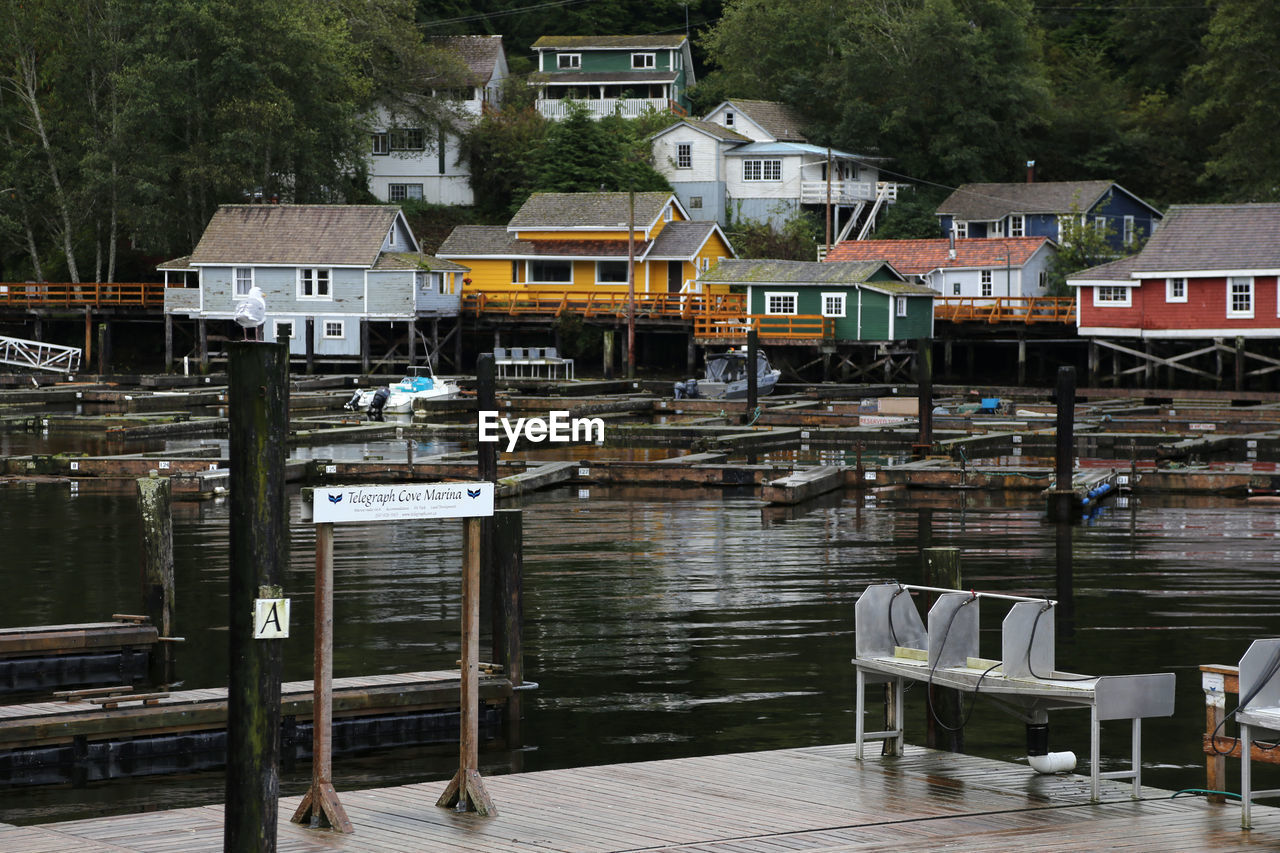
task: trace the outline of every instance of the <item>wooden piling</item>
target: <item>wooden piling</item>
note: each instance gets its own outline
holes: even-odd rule
[[[109,323],[104,321],[98,324],[97,331],[97,344],[98,374],[103,377],[111,372],[110,332]]]
[[[314,373],[315,341],[315,317],[308,316],[305,320],[305,333],[306,337],[305,350],[305,372],[309,375]]]
[[[370,346],[371,346],[370,337],[369,322],[367,318],[361,318],[359,329],[360,339],[361,371],[362,375],[368,375],[370,368],[370,361],[371,357]]]
[[[934,749],[944,748],[954,752],[963,752],[964,744],[961,724],[963,707],[959,692],[953,689],[929,686],[929,704],[932,708],[932,713],[926,708],[926,745]],[[956,547],[930,547],[921,550],[924,585],[948,589],[961,589],[960,552]],[[926,613],[936,599],[936,594],[925,593],[924,609]]]
[[[1056,391],[1056,404],[1057,408],[1055,454],[1055,484],[1048,496],[1049,504],[1048,511],[1051,520],[1062,521],[1070,520],[1076,510],[1072,487],[1074,472],[1074,418],[1076,383],[1075,367],[1062,365],[1058,371]]]
[[[502,665],[512,685],[516,687],[523,683],[523,653],[522,648],[523,602],[522,574],[523,566],[523,511],[518,509],[497,510],[493,517],[494,591],[492,612],[493,660]]]
[[[174,367],[173,344],[173,315],[169,313],[164,313],[164,369],[167,374],[173,372]]]
[[[602,360],[603,378],[611,381],[614,377],[614,339],[615,335],[614,331],[610,329],[605,329],[602,335]]]
[[[922,338],[917,341],[917,356],[916,363],[919,428],[919,434],[916,454],[917,458],[926,456],[933,443],[932,426],[933,393],[932,384],[932,341],[927,338]]]
[[[141,528],[143,551],[142,582],[144,611],[162,637],[173,637],[173,616],[175,603],[170,480],[156,476],[136,480],[142,523]]]
[[[759,347],[758,336],[758,331],[753,328],[747,334],[747,416],[751,417],[757,406],[758,398],[758,380],[756,367]]]
[[[1245,391],[1245,372],[1246,342],[1244,337],[1238,336],[1235,341],[1234,376],[1234,386],[1236,391]]]
[[[490,353],[481,353],[477,359],[476,371],[477,381],[477,407],[479,411],[497,411],[494,355]],[[477,461],[477,472],[479,479],[497,483],[497,442],[483,442],[478,444]]]
[[[235,342],[228,344],[230,468],[229,639],[230,655],[224,845],[227,850],[273,853],[276,849],[279,787],[279,746],[282,640],[255,640],[254,599],[282,597],[282,583],[288,559],[289,535],[284,476],[288,420],[287,345],[253,342]]]
[[[209,355],[207,329],[207,320],[204,318],[198,318],[197,325],[198,351],[200,370],[201,374],[207,374],[209,367]]]

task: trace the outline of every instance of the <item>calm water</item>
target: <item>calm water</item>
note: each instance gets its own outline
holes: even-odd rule
[[[852,741],[853,604],[870,579],[918,580],[922,544],[960,547],[966,587],[1054,596],[1055,529],[1041,522],[1041,503],[1033,497],[955,493],[893,493],[832,499],[800,515],[767,509],[757,500],[721,492],[591,488],[536,494],[525,502],[526,676],[541,686],[528,700],[521,750],[488,751],[481,760],[490,773]],[[1253,638],[1277,633],[1279,514],[1277,507],[1211,499],[1131,501],[1074,530],[1076,632],[1058,643],[1059,668],[1095,674],[1173,670],[1179,675],[1177,715],[1144,728],[1148,783],[1168,788],[1203,787],[1201,663],[1235,663]],[[0,484],[1,576],[0,625],[94,621],[138,609],[139,533],[133,490],[103,491],[84,486]],[[336,676],[451,667],[458,656],[460,522],[340,525],[336,533]],[[175,558],[178,576],[179,675],[189,688],[225,684],[227,504],[175,503]],[[0,821],[21,823],[221,800],[223,783],[217,773],[62,788],[0,789]],[[448,777],[456,765],[456,748],[379,751],[334,760],[338,790]],[[293,638],[286,642],[286,680],[310,678],[312,528],[300,522],[294,495],[292,561],[286,589],[295,600]],[[968,751],[1014,761],[1024,754],[1023,727],[980,699],[965,735]],[[1054,713],[1050,746],[1088,756],[1087,711]],[[909,740],[922,743],[924,710],[918,690],[908,694]],[[1126,753],[1128,726],[1115,724],[1118,733],[1103,746],[1112,756]],[[304,790],[308,771],[304,766],[283,776],[287,793]],[[982,654],[998,657],[998,632],[984,634]]]

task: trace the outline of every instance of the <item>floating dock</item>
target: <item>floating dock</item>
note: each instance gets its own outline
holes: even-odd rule
[[[508,853],[519,850],[589,853],[737,853],[904,851],[1090,851],[1114,849],[1200,851],[1280,849],[1280,809],[1257,806],[1252,831],[1241,831],[1239,805],[1212,805],[1201,799],[1145,787],[1142,800],[1130,800],[1130,786],[1106,781],[1101,803],[1090,804],[1087,779],[1073,775],[1039,776],[1023,765],[911,747],[903,757],[855,760],[853,744],[837,745],[493,776],[484,780],[499,812],[488,819],[435,806],[446,781],[362,791],[342,791],[341,766],[336,781],[341,800],[355,832],[346,837],[289,823],[300,797],[284,797],[279,806],[278,847],[291,853],[331,853],[336,850],[370,853]],[[207,806],[24,827],[0,826],[0,848],[9,853],[37,853],[73,849],[80,853],[118,853],[166,850],[200,853],[223,850],[223,807]]]

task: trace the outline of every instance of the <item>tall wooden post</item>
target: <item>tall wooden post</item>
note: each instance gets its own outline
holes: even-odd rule
[[[686,374],[692,378],[696,369],[696,356],[697,354],[695,337],[692,329],[687,337],[686,352]]]
[[[1049,496],[1049,516],[1052,521],[1069,521],[1074,513],[1074,505],[1072,485],[1074,474],[1074,414],[1076,383],[1075,368],[1070,366],[1061,366],[1058,371],[1056,391],[1057,418],[1056,423],[1055,485]]]
[[[1024,386],[1026,382],[1026,339],[1020,337],[1017,346],[1017,385]]]
[[[758,395],[758,389],[757,362],[759,349],[758,344],[758,331],[753,328],[747,332],[747,363],[746,367],[747,389],[747,414],[749,418],[757,407]]]
[[[198,350],[200,369],[201,374],[207,374],[209,366],[209,355],[207,329],[207,321],[204,317],[197,319],[197,328]]]
[[[607,380],[613,379],[614,375],[614,342],[615,334],[612,329],[607,329],[603,331],[602,344],[602,358],[603,378]]]
[[[143,608],[151,623],[156,626],[160,637],[172,637],[174,629],[173,619],[175,600],[170,479],[160,478],[152,471],[152,476],[137,480],[143,551],[143,563],[141,569]],[[150,656],[150,680],[155,684],[168,684],[174,680],[172,644],[163,642]]]
[[[1235,390],[1239,392],[1245,390],[1245,348],[1246,344],[1244,336],[1238,336],[1235,341],[1235,356],[1234,360],[1235,386]]]
[[[478,355],[476,368],[477,382],[477,407],[479,411],[495,411],[497,407],[494,357],[491,352]],[[478,444],[477,459],[477,473],[479,479],[497,483],[497,442],[483,442]]]
[[[286,345],[256,342],[228,343],[230,470],[229,642],[230,651],[224,849],[252,853],[273,853],[276,849],[279,790],[281,639],[255,640],[254,601],[259,598],[280,598],[288,553],[289,533],[285,497],[285,468],[288,415],[287,376],[288,350]]]
[[[635,266],[634,241],[635,219],[634,211],[635,193],[633,189],[629,193],[628,243],[628,305],[626,347],[626,353],[627,379],[633,379],[635,375],[635,334],[636,328],[635,305]]]
[[[933,443],[932,426],[933,393],[932,384],[932,340],[925,338],[917,340],[917,356],[916,360],[919,432],[916,457],[923,457],[927,454]]]
[[[172,373],[174,368],[173,345],[173,315],[169,313],[165,313],[164,318],[164,368],[166,373]]]
[[[1099,349],[1096,339],[1090,338],[1088,343],[1087,364],[1087,381],[1090,387],[1097,387],[1099,383]]]
[[[332,658],[333,636],[333,523],[325,522],[316,525],[315,593],[312,784],[292,817],[292,822],[308,824],[313,828],[328,828],[341,833],[350,833],[355,831],[332,785]]]
[[[523,683],[522,627],[523,623],[522,554],[523,544],[522,509],[497,510],[493,516],[494,534],[493,548],[495,572],[493,590],[492,625],[494,660],[502,665],[514,687]]]
[[[362,317],[359,322],[361,364],[361,371],[362,375],[368,375],[370,368],[370,360],[371,356],[370,349],[371,344],[370,339],[369,320]]]
[[[305,319],[305,333],[306,337],[305,352],[305,372],[309,375],[314,374],[315,346],[315,318],[308,315]]]
[[[479,622],[479,590],[481,535],[480,519],[472,517],[464,520],[464,560],[462,590],[461,671],[460,768],[437,802],[437,806],[464,811],[474,811],[482,816],[497,816],[497,811],[483,784],[478,769],[478,709],[479,703],[478,670]]]
[[[943,744],[952,752],[963,752],[963,732],[960,726],[962,706],[960,693],[953,689],[930,686],[929,691],[929,703],[935,712],[928,714],[926,721],[926,745],[932,748],[943,748]],[[960,550],[949,546],[921,549],[924,585],[950,589],[961,589]],[[936,599],[936,594],[926,593],[924,602],[926,613]],[[954,727],[956,731],[938,725],[935,715],[947,726]]]
[[[83,363],[87,369],[92,357],[92,346],[93,342],[91,308],[86,305],[84,317],[84,342]]]
[[[407,354],[409,366],[415,364],[417,356],[417,337],[416,320],[411,320],[406,322],[407,330]]]

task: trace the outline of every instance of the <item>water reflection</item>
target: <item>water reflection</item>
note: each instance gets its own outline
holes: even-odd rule
[[[1196,665],[1235,662],[1253,638],[1274,632],[1274,605],[1280,584],[1275,565],[1280,518],[1275,508],[1213,498],[1137,499],[1065,532],[1046,522],[1039,495],[968,492],[847,492],[795,510],[765,510],[757,499],[708,490],[602,488],[534,494],[525,498],[526,672],[542,688],[526,697],[523,768],[532,769],[852,741],[853,602],[872,579],[916,577],[923,545],[960,547],[965,586],[1075,601],[1074,634],[1059,628],[1059,667],[1092,674],[1176,670],[1179,675],[1176,718],[1146,721],[1144,736],[1149,784],[1173,788],[1204,786],[1200,747],[1204,716]],[[335,546],[336,676],[447,668],[458,658],[460,526],[456,521],[339,526]],[[18,625],[96,620],[138,608],[138,524],[132,491],[81,490],[74,498],[65,484],[0,486],[0,529],[10,532],[0,562],[7,588],[0,623]],[[223,502],[174,504],[175,554],[178,576],[179,674],[189,688],[225,683],[227,508]],[[219,800],[222,788],[216,773],[198,777],[113,783],[79,791],[5,790],[0,821],[50,820],[67,815]],[[287,591],[294,599],[294,639],[286,644],[285,678],[309,678],[314,530],[298,521],[295,496]],[[336,759],[335,776],[339,789],[448,777],[450,760],[418,750]],[[968,751],[1013,760],[1024,752],[1023,726],[980,700],[965,737]],[[1058,713],[1052,720],[1051,748],[1087,753],[1088,714]],[[923,743],[924,710],[917,695],[908,699],[908,739]],[[500,772],[521,763],[501,750],[486,753],[486,772]],[[983,643],[999,636],[984,624]]]

